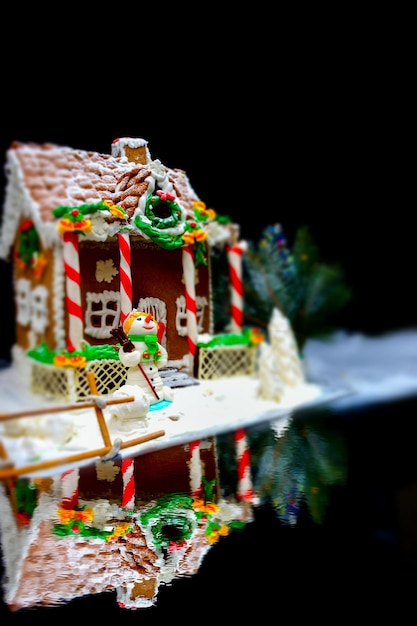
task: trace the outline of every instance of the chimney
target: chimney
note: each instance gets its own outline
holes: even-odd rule
[[[152,161],[148,148],[148,143],[145,139],[125,137],[123,138],[118,138],[113,141],[111,147],[111,156],[123,159],[140,164],[145,165]]]

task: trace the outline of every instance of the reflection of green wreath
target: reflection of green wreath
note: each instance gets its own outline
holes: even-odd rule
[[[166,229],[174,227],[181,221],[182,213],[181,208],[175,200],[169,199],[162,199],[161,196],[149,194],[146,201],[145,210],[145,216],[150,219],[154,228],[161,229]],[[154,209],[162,204],[162,208],[166,207],[169,214],[166,218],[155,216]]]
[[[186,541],[191,537],[196,519],[195,514],[192,508],[193,499],[185,493],[173,493],[160,497],[156,505],[141,514],[140,521],[145,526],[149,526],[151,530],[155,546],[160,549],[166,548],[171,544]]]
[[[185,511],[178,510],[177,512],[170,511],[161,514],[159,518],[151,523],[151,528],[154,544],[159,548],[166,548],[173,543],[180,543],[189,539],[192,535],[195,523]]]

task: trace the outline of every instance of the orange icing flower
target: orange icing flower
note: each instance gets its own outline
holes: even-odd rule
[[[66,356],[65,355],[57,354],[59,355],[55,355],[53,361],[53,365],[57,367],[62,367],[68,364],[68,360]]]
[[[190,231],[186,231],[182,236],[183,241],[187,244],[191,245],[195,243],[204,241],[208,237],[208,233],[204,231],[200,228],[195,228]]]
[[[221,538],[219,537],[224,537],[228,535],[230,531],[230,528],[226,525],[219,526],[221,527],[211,529],[211,530],[206,536],[207,540],[211,543],[215,543]]]
[[[200,201],[195,201],[193,204],[193,208],[196,210],[202,211],[206,210],[206,204],[202,201],[198,200]]]
[[[107,205],[111,214],[116,217],[120,218],[124,218],[128,215],[127,214],[125,210],[124,207],[114,204],[109,200],[105,200],[104,199],[103,204]]]
[[[192,506],[195,511],[208,514],[208,515],[212,515],[219,511],[219,506],[212,502],[207,502],[205,503],[202,499],[198,499],[193,502]]]
[[[216,217],[216,212],[212,209],[207,209],[205,203],[201,201],[195,201],[193,204],[194,213],[197,219],[201,221],[214,220]]]
[[[86,357],[80,355],[68,356],[61,354],[54,355],[53,364],[56,367],[60,367],[71,366],[77,368],[84,368],[86,365]]]
[[[91,220],[87,219],[82,219],[78,221],[72,221],[63,217],[58,223],[57,228],[59,234],[61,235],[67,232],[78,232],[89,233],[92,229],[92,225]]]
[[[129,532],[132,526],[132,525],[126,522],[122,522],[116,526],[111,534],[110,534],[106,537],[106,541],[108,542],[116,540],[118,538],[123,536]]]
[[[258,345],[264,341],[264,336],[262,332],[261,332],[259,328],[252,328],[250,332],[249,339],[250,343],[254,346]]]
[[[225,525],[222,525],[218,530],[219,537],[220,536],[226,536],[229,534],[230,530],[229,526]]]
[[[70,357],[69,360],[69,364],[77,368],[84,368],[86,365],[86,359],[84,356],[76,355],[77,356]]]
[[[132,525],[126,522],[121,522],[114,530],[114,534],[117,536],[121,536],[125,534],[130,530],[131,526]]]
[[[93,509],[89,508],[79,511],[71,509],[58,508],[57,514],[59,521],[63,524],[67,524],[75,520],[83,521],[84,523],[88,522],[92,522],[94,516]]]

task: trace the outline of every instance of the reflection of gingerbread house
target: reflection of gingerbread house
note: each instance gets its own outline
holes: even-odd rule
[[[211,547],[231,532],[241,529],[252,520],[251,489],[244,492],[237,490],[236,497],[225,496],[227,485],[233,489],[233,473],[219,469],[216,441],[212,438],[184,445],[170,447],[134,458],[120,456],[69,469],[58,475],[0,480],[0,527],[3,553],[8,575],[3,581],[6,602],[12,611],[28,607],[48,606],[69,601],[78,597],[116,590],[119,606],[133,608],[148,607],[156,604],[160,585],[171,583],[175,578],[194,575]]]
[[[13,351],[14,360],[29,365],[33,391],[56,397],[80,399],[89,393],[85,378],[78,367],[58,367],[57,355],[66,366],[80,357],[95,374],[99,393],[106,393],[123,381],[111,331],[133,307],[152,313],[160,324],[161,342],[167,349],[171,365],[189,370],[192,365],[193,349],[198,334],[212,332],[211,278],[208,257],[211,248],[236,240],[236,226],[220,221],[212,210],[206,208],[192,188],[184,171],[165,167],[160,161],[151,159],[146,140],[129,138],[114,140],[111,155],[102,154],[48,144],[38,145],[15,142],[8,149],[6,169],[8,179],[0,243],[0,256],[13,259],[16,320],[16,341]]]

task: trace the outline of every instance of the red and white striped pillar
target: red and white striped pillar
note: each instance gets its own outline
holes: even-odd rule
[[[134,469],[134,458],[124,458],[122,460],[121,467],[123,484],[122,503],[122,507],[123,507],[129,510],[133,510],[135,502],[135,492]]]
[[[190,491],[193,497],[202,497],[202,470],[200,454],[200,443],[199,439],[189,443],[189,454],[190,452],[189,467]]]
[[[63,250],[63,259],[66,278],[66,304],[69,317],[69,325],[67,341],[67,350],[71,352],[75,351],[81,347],[81,341],[83,337],[83,320],[81,302],[79,249],[78,240],[78,235],[73,232],[65,232],[63,236],[64,245]]]
[[[118,240],[120,256],[120,294],[121,300],[120,323],[123,324],[126,318],[130,313],[132,309],[132,288],[131,265],[131,255],[130,234],[126,231],[122,231],[118,233]]]
[[[71,510],[75,509],[78,505],[79,489],[78,491],[79,477],[79,468],[74,468],[76,469],[71,469],[63,473],[60,478],[61,482],[61,507],[64,509]]]
[[[254,494],[252,483],[250,464],[250,453],[247,441],[246,434],[244,429],[238,429],[234,434],[236,447],[237,469],[238,480],[237,491],[237,498],[244,501],[252,501]]]
[[[246,242],[241,242],[227,247],[227,251],[229,266],[229,274],[231,298],[231,332],[241,333],[243,328],[243,291],[244,293],[242,275],[242,256],[246,246]]]
[[[197,326],[197,312],[195,288],[195,275],[194,254],[194,250],[193,246],[189,245],[182,248],[182,260],[185,288],[186,311],[187,321],[187,337],[189,353],[191,358],[191,374],[193,370],[193,364],[197,348],[198,329]]]

